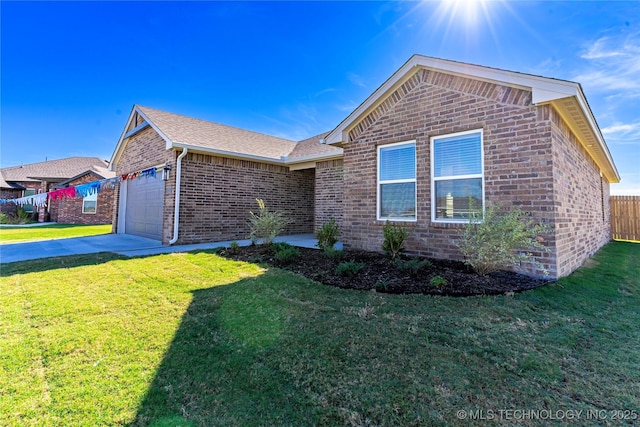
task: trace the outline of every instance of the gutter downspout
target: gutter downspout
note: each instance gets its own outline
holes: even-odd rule
[[[184,147],[182,153],[177,157],[176,176],[176,190],[174,208],[174,217],[173,238],[169,241],[169,245],[175,244],[178,239],[179,231],[179,222],[180,200],[181,171],[181,162],[188,152],[188,148]]]

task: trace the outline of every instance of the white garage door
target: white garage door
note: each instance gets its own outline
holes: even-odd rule
[[[126,207],[125,222],[125,233],[131,234],[158,240],[162,239],[163,212],[164,192],[164,182],[159,176],[156,178],[148,177],[144,177],[127,181]]]

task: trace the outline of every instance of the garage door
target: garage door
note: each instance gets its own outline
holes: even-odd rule
[[[155,178],[149,177],[144,177],[127,181],[126,209],[125,218],[125,233],[131,234],[158,240],[162,239],[163,212],[164,192],[164,181],[159,177]]]

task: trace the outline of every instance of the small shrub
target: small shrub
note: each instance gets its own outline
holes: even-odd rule
[[[378,281],[377,281],[374,286],[375,289],[380,289],[386,291],[388,290],[391,284],[387,281],[383,279]]]
[[[330,259],[339,259],[343,258],[344,254],[343,250],[336,249],[332,247],[326,247],[322,252],[322,254],[326,257]]]
[[[430,284],[433,286],[438,288],[443,287],[448,285],[448,281],[444,278],[438,275],[436,275],[430,279]]]
[[[343,277],[354,277],[364,268],[364,264],[353,261],[343,262],[339,264],[336,268],[336,274]]]
[[[430,266],[431,266],[431,262],[426,259],[413,258],[409,260],[403,260],[399,258],[396,261],[396,266],[399,270],[404,272],[408,272],[415,276],[421,270]]]
[[[282,233],[287,223],[287,221],[282,212],[278,211],[270,211],[266,206],[262,199],[256,199],[259,206],[259,213],[257,214],[250,211],[250,227],[251,229],[249,237],[254,245],[259,243],[263,244],[270,245],[276,237]]]
[[[325,251],[328,249],[333,249],[334,245],[338,240],[339,228],[334,219],[332,217],[328,223],[323,225],[321,229],[317,231],[315,235],[318,240],[317,245],[321,250]]]
[[[20,223],[24,223],[34,214],[26,212],[22,207],[18,207],[16,213],[16,217],[21,221],[25,221],[23,222],[18,222]]]
[[[237,253],[239,246],[238,242],[234,241],[233,240],[230,244],[229,248],[229,252],[233,254]]]
[[[280,251],[286,250],[293,247],[293,246],[286,242],[276,242],[272,243],[270,248],[274,253],[274,254]]]
[[[248,258],[248,262],[250,263],[257,264],[262,264],[264,261],[264,259],[262,255],[253,255]]]
[[[405,225],[401,225],[394,223],[392,223],[387,220],[383,229],[383,235],[384,239],[382,248],[394,261],[398,254],[404,250],[404,244],[408,235],[407,230]]]
[[[498,206],[488,206],[482,219],[470,219],[469,224],[461,234],[461,238],[456,244],[464,256],[465,261],[478,275],[486,275],[504,268],[514,267],[520,262],[532,262],[546,274],[548,274],[539,262],[535,259],[530,251],[549,252],[548,248],[539,241],[539,236],[551,232],[549,226],[545,224],[536,224],[520,209],[501,210]]]
[[[291,263],[300,256],[300,251],[296,247],[290,246],[279,250],[275,252],[274,257],[275,261],[280,264],[289,264]]]
[[[0,224],[7,224],[8,222],[7,223],[8,217],[6,213],[0,212]]]

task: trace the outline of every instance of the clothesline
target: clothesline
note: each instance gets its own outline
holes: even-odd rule
[[[21,206],[28,205],[32,205],[38,208],[45,206],[48,199],[55,200],[59,200],[67,198],[86,197],[99,193],[104,190],[113,190],[118,183],[123,181],[137,179],[144,177],[149,178],[156,178],[156,168],[152,167],[144,170],[122,175],[112,178],[104,179],[83,184],[42,193],[13,199],[0,199],[0,204],[13,203]]]

